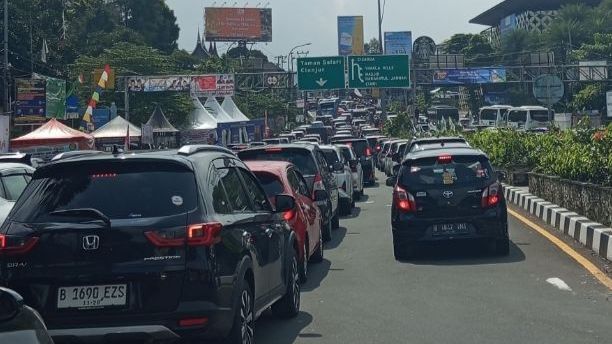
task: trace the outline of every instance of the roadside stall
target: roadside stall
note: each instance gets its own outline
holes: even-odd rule
[[[145,125],[150,127],[152,131],[153,137],[153,143],[154,147],[158,147],[175,148],[177,144],[177,140],[178,130],[169,122],[160,106],[158,104],[154,111],[149,119]]]
[[[122,116],[117,116],[109,122],[92,133],[92,134],[96,141],[96,146],[98,150],[111,151],[113,146],[117,145],[122,147],[126,144],[126,140],[128,141],[130,149],[137,149],[140,147],[141,139],[141,129],[137,126],[127,121]]]
[[[189,117],[190,122],[188,126],[180,131],[180,145],[193,144],[209,144],[213,145],[217,144],[217,120],[208,111],[203,105],[198,98],[192,97],[193,109]]]

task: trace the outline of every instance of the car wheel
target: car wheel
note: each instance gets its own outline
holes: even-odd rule
[[[355,201],[359,201],[361,196],[360,195],[360,191],[354,191],[353,196],[353,200]]]
[[[305,241],[303,248],[303,252],[304,252],[302,259],[302,261],[299,268],[299,279],[300,283],[304,283],[307,281],[308,261],[308,251],[307,246]],[[305,240],[307,240],[308,240],[307,236]]]
[[[291,256],[289,260],[290,264],[287,289],[285,295],[272,306],[272,312],[277,316],[283,318],[291,318],[298,315],[300,307],[300,295],[299,272],[297,257],[297,252],[291,249]]]
[[[228,342],[232,344],[252,344],[254,341],[254,320],[255,320],[253,308],[254,308],[253,291],[245,279],[242,283],[242,288],[239,295],[238,306],[234,319],[234,323],[231,331],[228,337]]]
[[[322,224],[320,225],[319,234],[319,240],[318,247],[313,254],[310,259],[313,263],[319,263],[323,261],[324,257],[324,246],[323,241]]]
[[[503,256],[508,256],[509,254],[509,250],[510,242],[508,238],[506,238],[502,239],[496,240],[495,245],[495,251],[496,255]]]
[[[339,216],[337,213],[332,219],[332,225],[333,229],[338,229],[339,227]]]
[[[396,260],[407,260],[416,257],[417,253],[417,249],[416,244],[412,243],[399,243],[395,237],[393,239],[394,256]]]

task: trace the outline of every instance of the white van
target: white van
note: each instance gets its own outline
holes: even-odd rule
[[[507,118],[507,126],[511,128],[530,130],[538,128],[548,127],[551,123],[551,121],[554,117],[554,111],[552,111],[549,118],[549,111],[547,108],[540,106],[524,106],[516,108],[511,108],[508,113]]]
[[[480,108],[479,113],[479,125],[488,126],[493,126],[498,127],[502,125],[506,120],[506,116],[508,112],[512,107],[508,105],[494,105]]]

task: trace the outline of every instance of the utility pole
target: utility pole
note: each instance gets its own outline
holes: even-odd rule
[[[381,9],[381,2],[382,1],[378,0],[378,18],[379,50],[380,54],[382,55],[384,54],[382,36],[382,23],[383,19]],[[382,114],[382,118],[386,119],[385,100],[385,94],[386,90],[382,89],[383,90],[379,90]]]
[[[8,41],[9,37],[8,32],[8,0],[4,0],[4,34],[4,50],[3,73],[3,85],[4,89],[3,98],[4,114],[9,115],[10,113],[9,95],[8,74],[9,63],[8,54]]]

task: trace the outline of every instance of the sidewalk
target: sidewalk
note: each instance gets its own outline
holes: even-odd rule
[[[505,198],[509,204],[513,204],[525,210],[564,234],[573,238],[605,259],[612,261],[612,229],[606,226],[592,221],[587,218],[569,210],[547,201],[529,193],[527,187],[515,187],[503,184]]]

